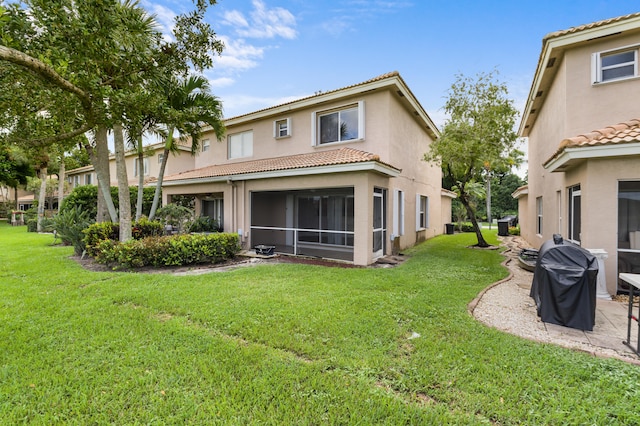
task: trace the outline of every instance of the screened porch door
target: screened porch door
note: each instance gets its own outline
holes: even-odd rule
[[[384,256],[385,247],[386,227],[385,206],[386,190],[379,188],[375,188],[373,195],[373,257],[376,258]]]

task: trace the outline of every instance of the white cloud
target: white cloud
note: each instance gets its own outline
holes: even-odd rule
[[[231,94],[224,97],[223,102],[225,113],[225,117],[228,118],[279,105],[310,96],[311,94],[297,96],[275,97],[262,97],[240,94]]]
[[[224,36],[219,37],[224,42],[225,47],[222,53],[215,61],[215,66],[217,69],[236,70],[245,70],[253,68],[258,65],[257,60],[262,58],[264,54],[264,48],[255,46],[248,44],[242,39],[232,40]]]
[[[235,31],[240,37],[255,38],[274,38],[279,37],[287,39],[293,39],[297,37],[296,24],[296,19],[294,15],[286,9],[278,7],[272,8],[267,8],[263,0],[253,0],[253,9],[249,14],[248,20],[242,12],[235,10],[224,13],[223,24],[235,27]]]
[[[219,78],[209,79],[209,83],[212,88],[222,88],[230,86],[234,84],[235,83],[235,79],[228,77],[221,77]]]

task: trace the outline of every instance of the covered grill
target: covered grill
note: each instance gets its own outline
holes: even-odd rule
[[[541,246],[536,264],[530,295],[536,302],[538,314],[542,321],[578,329],[592,331],[595,323],[596,291],[596,285],[598,270],[597,258],[584,249],[572,243],[563,241],[559,235],[554,235],[554,239],[547,241]]]

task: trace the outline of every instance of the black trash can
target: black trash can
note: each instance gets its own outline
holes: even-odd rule
[[[452,223],[447,223],[446,225],[445,223],[446,229],[446,234],[450,235],[454,234],[454,224]]]
[[[509,230],[508,232],[510,220],[509,222],[509,220],[502,219],[497,221],[498,223],[498,235],[501,236],[508,236],[509,234]]]
[[[596,257],[586,250],[572,243],[563,241],[561,237],[555,235],[553,240],[546,241],[541,247],[538,254],[530,295],[535,300],[538,315],[541,321],[583,330],[592,331],[595,323],[596,293],[598,266]]]

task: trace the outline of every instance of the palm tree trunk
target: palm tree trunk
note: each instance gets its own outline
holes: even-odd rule
[[[142,137],[139,137],[137,143],[137,157],[136,161],[138,162],[138,187],[137,196],[136,211],[135,220],[138,221],[142,215],[143,204],[144,186],[144,154],[142,144]]]
[[[60,159],[60,164],[58,176],[59,180],[58,185],[58,211],[59,213],[64,197],[65,169],[64,156],[63,152]]]
[[[97,222],[104,218],[104,208],[100,205],[102,200],[112,222],[118,223],[118,215],[115,206],[111,197],[109,165],[109,158],[107,134],[107,130],[105,126],[101,125],[96,129],[95,140],[96,138],[96,146],[95,150],[88,142],[84,145],[96,173],[97,180],[99,191],[102,197],[98,196],[98,215]]]
[[[154,197],[149,216],[150,221],[154,219],[156,211],[158,207],[160,198],[163,179],[169,154],[169,148],[173,142],[173,134],[174,128],[170,127],[165,146],[163,153],[163,157],[160,168],[157,180],[156,189],[155,187]]]
[[[114,141],[117,181],[118,183],[119,213],[120,241],[125,242],[132,238],[131,219],[131,210],[130,197],[125,159],[125,153],[124,136],[122,124],[114,124]]]
[[[44,217],[45,207],[47,175],[47,165],[45,164],[40,167],[40,176],[41,182],[39,196],[37,212],[37,232],[42,232],[42,220]]]

